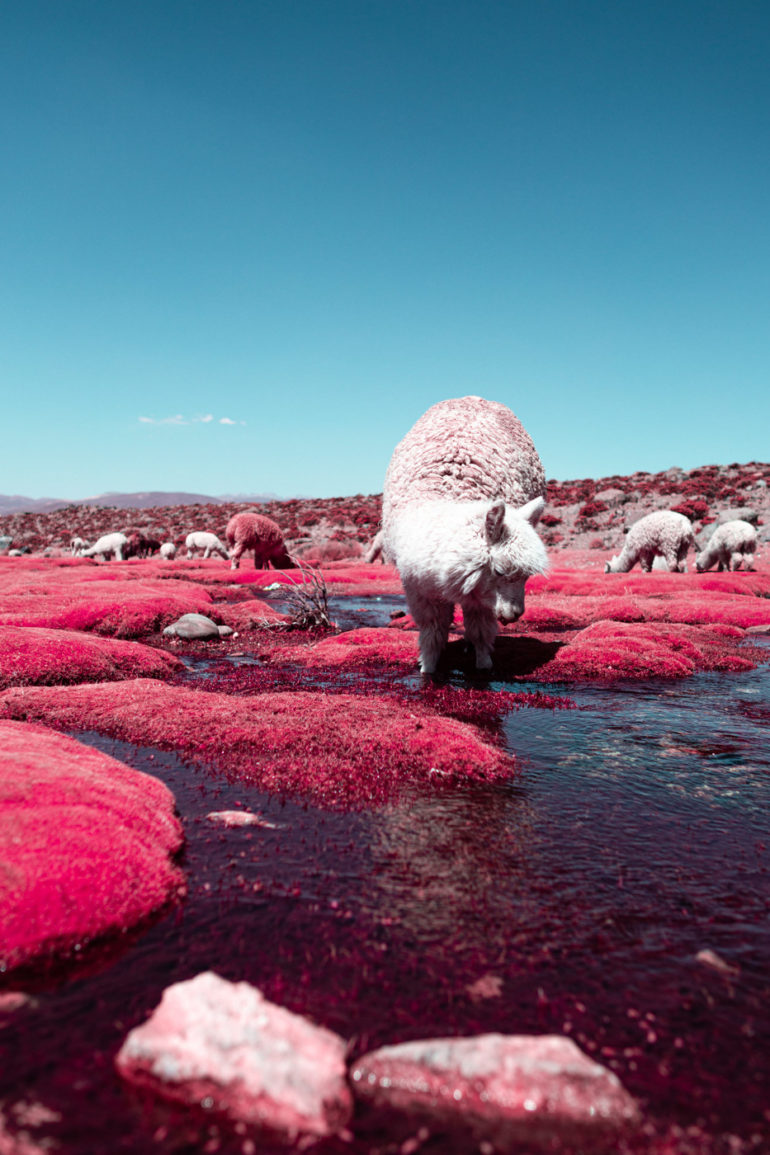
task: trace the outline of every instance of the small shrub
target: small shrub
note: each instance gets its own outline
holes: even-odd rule
[[[687,517],[692,521],[697,520],[703,521],[709,514],[709,505],[705,500],[697,498],[692,498],[682,502],[677,505],[672,507],[672,511],[678,513],[682,514]]]

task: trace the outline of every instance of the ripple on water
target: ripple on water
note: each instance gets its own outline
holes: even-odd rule
[[[405,801],[373,813],[333,814],[279,799],[189,765],[176,756],[84,734],[82,739],[165,780],[175,794],[188,839],[184,862],[191,884],[187,902],[121,951],[92,955],[80,973],[44,980],[35,1009],[20,1013],[4,1031],[7,1062],[0,1078],[0,1099],[38,1101],[61,1114],[60,1149],[70,1155],[108,1148],[121,1133],[121,1152],[147,1151],[154,1126],[129,1100],[112,1073],[111,1058],[129,1028],[145,1018],[166,985],[207,969],[260,986],[268,996],[351,1038],[353,1052],[421,1036],[482,1032],[563,1032],[616,1073],[643,1104],[658,1138],[674,1127],[690,1128],[691,1149],[707,1155],[770,1149],[770,967],[770,891],[767,863],[770,840],[770,747],[767,740],[770,667],[738,675],[700,674],[680,682],[569,689],[578,710],[517,709],[500,723],[504,740],[522,764],[515,781],[431,795],[416,789]],[[205,819],[209,811],[241,808],[257,812],[273,825],[218,829]],[[219,1136],[219,1151],[241,1151],[240,1140]],[[635,1151],[678,1150],[646,1140]],[[355,1140],[343,1149],[361,1155],[371,1147]],[[174,1145],[158,1138],[151,1147],[163,1155]],[[527,690],[530,686],[492,683],[492,689]]]

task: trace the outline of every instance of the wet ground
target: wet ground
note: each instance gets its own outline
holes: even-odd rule
[[[743,674],[699,674],[684,680],[566,690],[579,710],[519,709],[502,720],[505,744],[521,760],[520,776],[505,784],[457,787],[438,796],[416,789],[404,801],[373,812],[333,813],[278,800],[172,755],[84,733],[78,738],[163,779],[174,793],[186,832],[187,901],[143,932],[88,952],[79,971],[31,979],[34,1003],[14,1015],[0,1035],[0,1101],[13,1119],[17,1104],[43,1104],[50,1116],[32,1132],[68,1155],[96,1152],[251,1151],[245,1139],[212,1123],[173,1119],[128,1091],[113,1071],[113,1057],[129,1029],[146,1018],[166,986],[210,968],[229,979],[253,982],[270,998],[341,1033],[355,1055],[378,1045],[422,1037],[485,1032],[564,1033],[616,1073],[642,1104],[649,1127],[623,1150],[721,1155],[770,1150],[770,782],[770,664]],[[344,627],[385,624],[404,605],[400,598],[333,599],[333,615]],[[361,1118],[351,1141],[331,1140],[317,1148],[324,1152],[398,1151],[401,1140]],[[206,814],[236,807],[257,811],[266,824],[236,829],[215,828]],[[447,1140],[429,1136],[410,1150],[446,1151]],[[208,673],[207,662],[191,662],[188,677],[195,682]],[[529,688],[493,681],[492,690]]]

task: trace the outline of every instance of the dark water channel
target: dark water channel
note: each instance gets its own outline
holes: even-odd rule
[[[334,814],[271,798],[172,756],[88,734],[80,739],[162,778],[175,794],[186,832],[187,901],[143,933],[90,956],[81,972],[39,981],[34,1004],[13,1016],[0,1034],[0,1103],[40,1102],[59,1117],[39,1129],[69,1155],[91,1152],[243,1151],[243,1138],[211,1127],[188,1138],[126,1089],[113,1073],[113,1058],[128,1029],[147,1018],[165,986],[210,968],[227,978],[255,983],[271,998],[341,1033],[353,1052],[412,1038],[490,1032],[569,1034],[589,1054],[613,1069],[642,1104],[650,1127],[627,1150],[738,1154],[770,1151],[770,665],[741,675],[699,675],[681,682],[568,690],[580,710],[521,709],[505,719],[506,740],[523,764],[515,782],[432,795],[417,790],[404,802],[373,813]],[[237,806],[259,811],[273,826],[219,829],[205,819],[207,812]],[[321,1144],[322,1152],[390,1150],[387,1134]],[[391,600],[371,613],[390,616]],[[364,611],[347,607],[358,625]]]

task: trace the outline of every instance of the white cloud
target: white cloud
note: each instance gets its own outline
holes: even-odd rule
[[[227,417],[215,419],[214,414],[210,414],[198,415],[188,418],[180,414],[162,418],[155,418],[142,415],[137,418],[140,423],[152,425],[187,425],[199,423],[208,424],[217,420],[219,424],[228,425],[246,425],[245,421],[237,421]]]
[[[142,416],[139,417],[139,421],[146,424],[161,425],[171,424],[176,425],[184,425],[189,423],[180,413],[176,415],[159,419]]]

